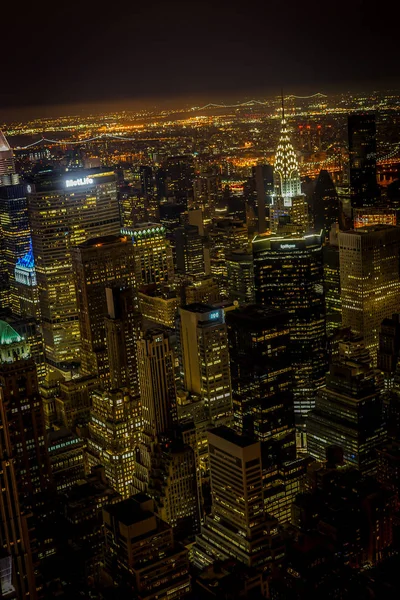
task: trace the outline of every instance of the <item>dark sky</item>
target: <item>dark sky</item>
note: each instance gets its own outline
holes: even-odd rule
[[[211,100],[279,92],[282,85],[287,93],[303,91],[310,92],[390,86],[397,87],[400,63],[399,23],[400,9],[398,0],[379,2],[372,0],[265,0],[261,2],[241,1],[238,5],[220,0],[209,0],[123,2],[110,0],[93,2],[60,0],[49,2],[30,2],[27,9],[17,0],[8,1],[1,27],[2,65],[0,87],[0,110],[10,110],[28,106],[136,100],[199,97]]]

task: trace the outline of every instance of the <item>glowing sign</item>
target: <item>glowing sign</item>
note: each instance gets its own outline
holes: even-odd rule
[[[220,315],[219,311],[214,311],[216,312],[213,312],[209,314],[209,318],[210,320],[214,320],[218,319]]]
[[[92,184],[95,183],[93,179],[88,177],[84,177],[84,178],[66,180],[66,187],[68,188],[72,187],[81,186]]]
[[[296,244],[292,244],[287,243],[283,244],[280,244],[280,249],[283,250],[295,249],[296,248]]]

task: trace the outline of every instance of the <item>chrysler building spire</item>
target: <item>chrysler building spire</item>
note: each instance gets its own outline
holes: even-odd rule
[[[285,198],[289,198],[301,195],[301,186],[298,163],[294,149],[290,139],[288,127],[285,119],[284,108],[284,99],[282,93],[282,114],[281,133],[276,153],[274,170],[277,176],[279,189],[279,194]]]

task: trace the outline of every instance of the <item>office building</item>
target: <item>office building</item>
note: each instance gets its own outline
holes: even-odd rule
[[[326,326],[327,334],[330,334],[342,324],[342,305],[340,281],[340,259],[337,233],[331,231],[329,239],[329,243],[325,243],[323,247],[323,280],[326,311]]]
[[[99,379],[95,376],[89,375],[73,378],[70,380],[56,379],[57,374],[53,374],[54,379],[50,379],[47,389],[49,398],[54,398],[57,420],[68,429],[74,429],[80,425],[86,425],[90,420],[91,395],[99,386]]]
[[[16,173],[15,165],[15,161],[13,152],[6,138],[0,129],[0,186],[14,184],[19,184],[19,177]]]
[[[191,393],[200,396],[203,402],[207,418],[213,424],[230,418],[232,414],[232,401],[228,342],[224,311],[222,309],[202,304],[192,304],[179,309],[180,317],[180,343],[184,388]]]
[[[120,220],[115,177],[114,172],[97,170],[77,171],[60,175],[38,175],[28,189],[28,206],[37,279],[43,333],[47,363],[62,370],[70,368],[71,363],[79,361],[80,337],[75,285],[71,274],[72,268],[71,249],[90,239],[98,237],[119,234]]]
[[[196,566],[202,568],[218,560],[233,558],[247,566],[262,569],[267,565],[271,566],[278,563],[284,557],[284,547],[277,529],[277,521],[266,514],[264,508],[262,483],[261,442],[255,442],[250,438],[238,434],[226,427],[218,427],[208,432],[212,505],[211,515],[206,517],[200,534],[196,538],[196,543],[192,549],[192,560]]]
[[[44,496],[50,488],[51,482],[50,466],[46,442],[43,408],[38,389],[35,363],[29,356],[29,349],[24,339],[6,322],[0,320],[0,445],[1,479],[0,507],[1,511],[0,530],[3,549],[12,561],[13,586],[18,598],[37,598],[42,587],[39,566],[40,557],[44,558],[46,545],[51,539],[43,522],[39,522],[44,505]]]
[[[289,313],[290,338],[290,351],[295,378],[294,389],[294,404],[297,423],[302,423],[308,412],[314,405],[316,392],[324,383],[326,367],[326,354],[325,305],[323,287],[323,262],[322,253],[323,237],[322,233],[303,236],[286,236],[270,235],[256,236],[253,242],[253,248],[256,303],[280,309]]]
[[[180,439],[176,439],[167,443],[157,444],[153,451],[150,484],[147,492],[155,501],[159,517],[173,528],[175,538],[182,541],[192,539],[195,534],[199,532],[200,524],[200,508],[199,504],[196,451],[190,445],[186,444]]]
[[[252,436],[262,442],[265,455],[277,465],[296,457],[293,394],[293,372],[289,353],[290,339],[289,315],[276,309],[254,305],[249,305],[240,309],[229,311],[226,316],[228,335],[235,428],[241,433]]]
[[[254,303],[255,298],[254,285],[254,279],[253,256],[251,252],[239,250],[233,250],[226,255],[227,277],[227,295],[230,300],[236,301],[240,304]]]
[[[139,399],[131,395],[127,389],[105,391],[97,390],[92,393],[92,406],[90,410],[89,437],[87,444],[87,460],[89,468],[99,465],[103,465],[106,477],[113,489],[125,499],[130,495],[130,485],[133,474],[136,454],[135,450],[140,440],[140,433],[142,429],[141,404]]]
[[[193,158],[190,156],[175,156],[173,157],[168,157],[166,165],[167,185],[169,196],[173,196],[175,199],[177,204],[183,206],[188,209],[189,199],[193,198],[193,185],[195,173],[194,169]]]
[[[262,165],[257,165],[252,168],[252,175],[254,182],[253,184],[255,189],[257,201],[257,209],[258,233],[264,233],[267,226],[266,222],[267,220],[267,206],[269,206],[271,196],[273,195],[274,191],[273,166],[267,164]]]
[[[202,276],[206,275],[206,271],[204,255],[205,250],[204,245],[204,239],[199,233],[198,226],[188,224],[173,230],[173,239],[176,261],[176,271],[181,274],[195,276]]]
[[[174,275],[172,250],[169,242],[166,238],[166,228],[162,225],[151,223],[140,223],[132,230],[123,228],[121,234],[131,236],[134,248],[136,282],[138,287],[143,285],[154,284],[158,286],[163,284],[172,282]]]
[[[396,227],[384,226],[373,226],[346,232],[339,232],[340,272],[342,307],[342,321],[344,327],[349,327],[364,338],[366,348],[370,351],[372,359],[376,365],[380,326],[383,320],[390,317],[399,310],[400,298],[399,263],[400,230]]]
[[[205,277],[190,279],[184,287],[184,304],[207,304],[211,305],[220,301],[221,300],[218,283],[215,278],[208,276]]]
[[[152,169],[150,166],[142,165],[139,169],[140,176],[141,190],[141,194],[146,197],[150,197],[154,194],[154,190],[153,175]]]
[[[284,114],[283,99],[282,100],[282,117],[280,137],[275,156],[274,173],[276,178],[277,194],[281,196],[287,200],[287,205],[290,206],[290,198],[301,195],[301,184],[297,157],[290,138],[289,128]]]
[[[178,312],[179,299],[175,291],[167,286],[163,286],[161,290],[157,290],[156,286],[141,287],[138,293],[139,308],[142,315],[143,319],[150,321],[154,325],[156,324],[170,328],[174,328]]]
[[[26,195],[26,185],[22,184],[16,184],[12,185],[0,185],[0,227],[2,235],[2,249],[3,267],[8,283],[9,293],[8,298],[8,302],[2,302],[3,308],[7,305],[15,309],[17,305],[15,285],[15,275],[14,270],[18,260],[26,255],[30,248],[30,229],[29,225]],[[2,153],[0,149],[0,163]]]
[[[329,235],[332,225],[339,222],[339,198],[335,186],[329,173],[327,170],[321,170],[319,174],[313,194],[311,198],[311,211],[313,219],[313,226],[316,231],[324,230],[326,236]]]
[[[52,475],[54,484],[58,492],[64,492],[84,478],[85,474],[84,454],[85,446],[84,440],[68,429],[63,428],[50,430],[47,435],[49,457]]]
[[[30,243],[30,248],[28,252],[17,260],[14,270],[14,278],[12,295],[11,296],[13,312],[21,317],[32,318],[39,320],[40,316],[40,310],[38,289],[32,245]]]
[[[142,320],[141,316],[137,309],[137,303],[136,292],[130,287],[124,288],[119,285],[105,289],[107,301],[107,316],[105,320],[105,325],[108,366],[108,376],[105,386],[112,389],[123,388],[128,388],[133,395],[137,396],[139,392],[139,386],[137,368],[137,343],[139,339]]]
[[[326,386],[318,392],[315,407],[309,414],[307,421],[307,450],[310,455],[320,461],[325,459],[326,449],[330,446],[338,446],[342,448],[345,462],[356,467],[362,474],[372,474],[376,471],[377,459],[376,449],[385,441],[386,433],[383,421],[382,406],[382,398],[376,384],[376,374],[369,366],[352,360],[348,360],[330,365],[330,370],[326,377]]]
[[[353,217],[354,229],[356,229],[368,226],[379,225],[386,225],[397,226],[397,209],[393,207],[384,206],[386,207],[375,207],[353,208]]]
[[[81,373],[87,375],[91,374],[100,377],[100,381],[105,381],[108,375],[108,369],[105,328],[105,318],[108,313],[107,308],[106,287],[110,285],[118,285],[135,290],[134,251],[130,239],[125,236],[106,236],[88,240],[71,250],[73,273],[75,282],[81,346]]]
[[[190,594],[191,588],[189,569],[188,552],[183,546],[179,546],[175,541],[172,527],[159,518],[155,513],[154,500],[143,494],[139,494],[103,509],[103,515],[106,539],[106,566],[111,576],[116,584],[122,581],[128,583],[138,597],[163,600],[184,598]]]
[[[144,431],[151,436],[171,436],[177,421],[176,401],[175,366],[174,353],[170,341],[169,335],[162,329],[153,328],[146,331],[142,338],[138,342],[138,367],[140,395],[141,399]]]
[[[348,118],[348,134],[349,150],[350,172],[350,184],[351,202],[352,208],[360,208],[374,206],[379,198],[379,188],[377,183],[376,164],[377,151],[376,146],[376,123],[375,114],[366,112],[362,114],[351,114]]]
[[[385,318],[382,322],[379,334],[379,343],[377,357],[377,367],[383,373],[385,381],[385,388],[389,389],[393,388],[395,375],[400,353],[400,315],[397,313],[390,318]]]

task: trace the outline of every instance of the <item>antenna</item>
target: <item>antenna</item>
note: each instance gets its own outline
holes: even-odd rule
[[[281,95],[282,111],[282,121],[283,121],[285,117],[284,112],[284,101],[283,88],[281,88]]]

